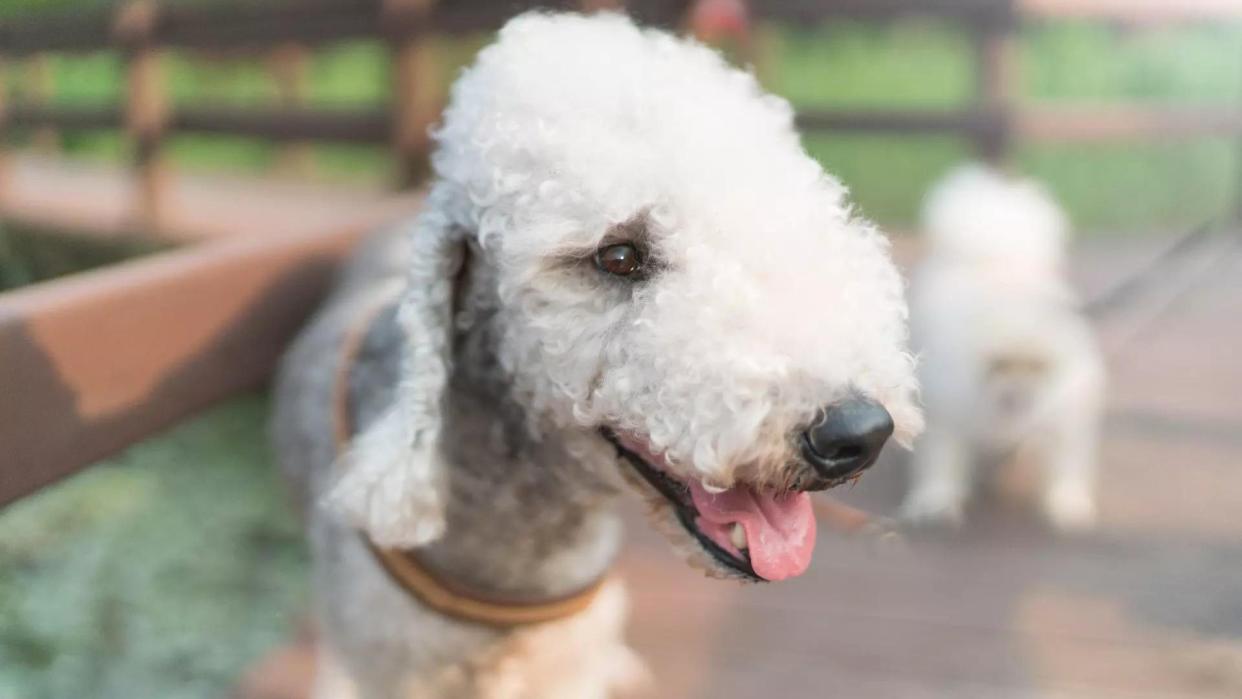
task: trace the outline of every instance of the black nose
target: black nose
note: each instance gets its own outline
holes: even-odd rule
[[[824,409],[816,422],[804,431],[803,454],[822,478],[833,481],[856,475],[873,464],[894,428],[892,418],[885,408],[876,402],[862,398],[852,398]]]

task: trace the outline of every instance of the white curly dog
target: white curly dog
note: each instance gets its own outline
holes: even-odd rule
[[[921,427],[902,282],[880,232],[852,212],[844,188],[801,149],[790,106],[702,45],[636,27],[624,17],[529,14],[512,20],[456,83],[436,141],[435,178],[421,216],[400,236],[375,238],[353,259],[335,296],[291,351],[279,379],[275,431],[279,459],[307,506],[324,647],[317,697],[603,698],[638,676],[641,666],[623,643],[624,591],[606,578],[622,534],[613,496],[628,491],[646,497],[654,520],[688,559],[715,576],[776,581],[803,573],[810,563],[817,529],[808,493],[852,479],[871,464],[890,435],[907,444]]]
[[[920,355],[919,374],[928,427],[913,450],[911,486],[903,508],[908,519],[960,522],[980,462],[1011,462],[1018,457],[1037,467],[1042,479],[1042,510],[1050,522],[1064,530],[1092,525],[1096,515],[1096,453],[1105,369],[1091,329],[1065,276],[1066,218],[1049,194],[1032,180],[1014,178],[983,166],[971,165],[952,172],[929,193],[923,214],[928,253],[913,279],[911,305],[913,338]]]

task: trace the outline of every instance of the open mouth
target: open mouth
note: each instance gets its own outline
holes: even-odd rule
[[[719,564],[745,578],[756,581],[776,581],[800,575],[809,567],[816,539],[816,523],[808,494],[804,492],[777,492],[741,484],[719,492],[711,492],[697,480],[684,481],[652,463],[641,451],[629,446],[611,430],[605,428],[600,431],[630,466],[672,505],[681,524]]]

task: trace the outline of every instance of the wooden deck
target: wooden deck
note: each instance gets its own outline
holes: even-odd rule
[[[982,506],[965,532],[914,535],[902,547],[879,550],[867,543],[822,536],[813,570],[801,579],[779,585],[742,587],[703,579],[676,559],[637,514],[631,513],[630,542],[620,566],[633,594],[631,640],[648,660],[659,682],[647,697],[737,699],[760,697],[978,697],[982,698],[1241,697],[1242,689],[1242,366],[1242,254],[1189,267],[1201,283],[1150,324],[1134,323],[1141,313],[1123,314],[1102,327],[1105,345],[1113,349],[1111,398],[1103,450],[1102,524],[1095,533],[1060,540],[1045,531],[1027,514]],[[194,213],[173,225],[174,237],[188,239],[328,227],[410,204],[346,190],[310,190],[297,185],[239,186],[223,180],[184,177],[177,180],[178,210]],[[3,206],[7,216],[48,221],[48,210],[60,210],[56,226],[124,230],[128,224],[123,181],[107,171],[77,171],[78,206],[38,198],[48,182],[65,183],[53,166],[36,159],[15,161]],[[1163,241],[1119,239],[1095,240],[1076,255],[1076,274],[1089,295],[1143,264]],[[247,699],[304,697],[311,666],[309,643],[293,643],[258,664],[237,693]],[[900,454],[892,454],[843,498],[875,512],[891,512],[901,493]],[[279,210],[281,201],[301,204]]]

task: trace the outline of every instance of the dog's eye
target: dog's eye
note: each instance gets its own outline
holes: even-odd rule
[[[634,275],[642,270],[643,262],[643,256],[637,247],[629,243],[610,244],[596,251],[594,260],[597,268],[606,273],[617,276],[626,277]]]

